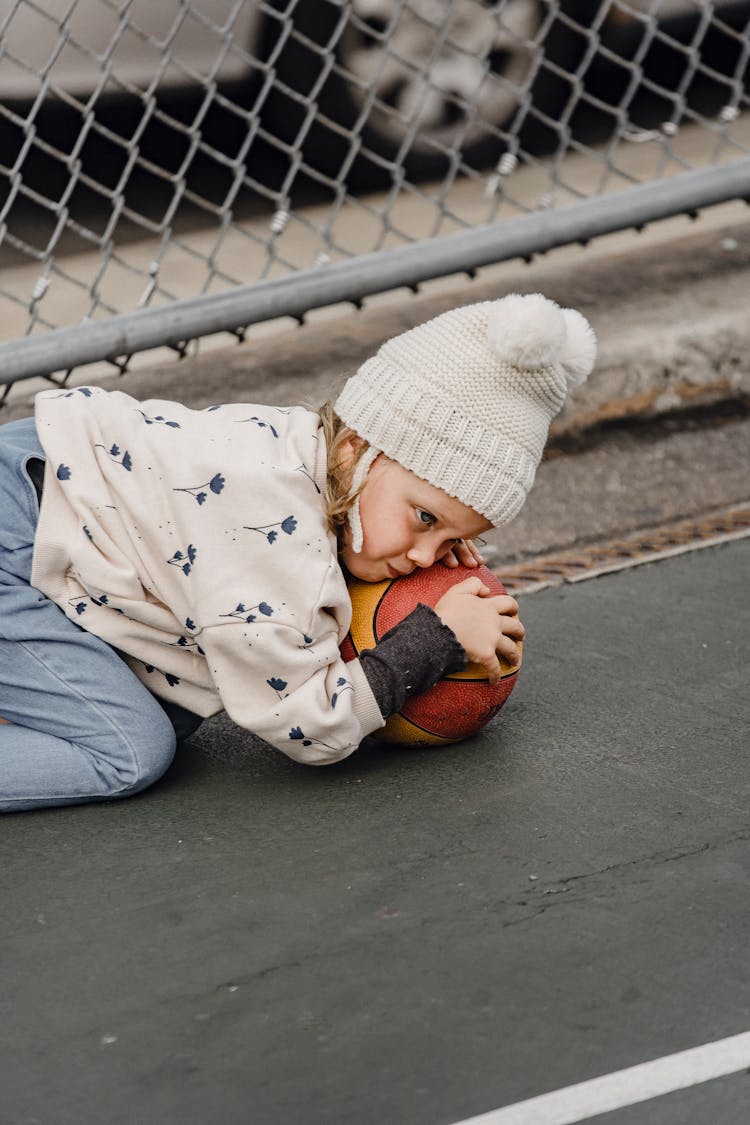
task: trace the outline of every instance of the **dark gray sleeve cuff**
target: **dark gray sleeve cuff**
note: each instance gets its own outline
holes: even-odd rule
[[[385,634],[373,649],[363,651],[360,655],[361,664],[382,714],[386,718],[398,711],[406,699],[428,689],[444,676],[464,668],[466,663],[466,653],[453,632],[430,607],[421,602],[410,614]]]

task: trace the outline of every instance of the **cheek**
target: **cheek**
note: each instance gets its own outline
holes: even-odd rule
[[[367,502],[367,498],[364,494],[359,505],[365,541],[365,550],[370,551],[374,549],[379,553],[392,551],[405,540],[408,534],[408,523],[403,514],[392,505],[380,503]]]
[[[383,518],[370,523],[363,523],[364,533],[364,551],[372,557],[382,558],[390,555],[398,550],[398,537],[392,524]]]

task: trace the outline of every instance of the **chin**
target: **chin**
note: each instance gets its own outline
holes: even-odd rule
[[[378,582],[386,580],[389,576],[386,565],[380,564],[361,559],[358,555],[352,553],[341,558],[347,572],[353,577],[362,581],[371,582]]]

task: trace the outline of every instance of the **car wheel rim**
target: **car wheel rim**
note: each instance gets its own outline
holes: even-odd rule
[[[351,16],[340,38],[339,62],[356,106],[371,129],[398,147],[407,142],[413,150],[426,151],[469,146],[507,125],[522,99],[532,72],[534,49],[543,22],[539,0],[510,0],[492,10],[478,0],[415,0],[401,5],[388,0],[353,0]]]

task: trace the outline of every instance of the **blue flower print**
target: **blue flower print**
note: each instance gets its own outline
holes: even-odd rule
[[[80,394],[86,397],[92,397],[92,390],[88,387],[81,387],[61,392],[60,394],[51,396],[51,397],[56,398],[63,397],[68,398],[74,396],[72,395]]]
[[[250,418],[238,419],[238,423],[252,423],[261,429],[267,429],[275,439],[278,439],[278,433],[276,429],[270,422],[263,418],[256,416],[251,416]],[[286,408],[267,406],[266,410],[272,410],[281,415],[288,415],[291,408]]]
[[[66,465],[61,463],[58,467],[56,474],[58,480],[63,481],[69,480],[71,477],[71,469]]]
[[[281,521],[267,525],[256,526],[258,527],[244,525],[244,529],[254,531],[265,536],[269,544],[273,544],[278,537],[278,532],[274,529],[279,528],[287,535],[291,536],[297,528],[297,522],[294,516],[290,515]]]
[[[200,485],[182,488],[173,488],[172,491],[184,492],[189,494],[194,497],[199,505],[203,505],[206,501],[208,497],[208,493],[204,491],[207,487],[215,496],[221,493],[225,485],[225,479],[223,475],[217,472],[211,479],[211,480]]]
[[[205,655],[204,651],[195,639],[192,639],[181,634],[177,641],[169,642],[169,647],[180,647],[187,650],[194,649],[201,655]]]
[[[113,609],[117,612],[122,613],[123,611],[109,605],[109,599],[107,594],[101,593],[98,598],[92,595],[91,600],[92,603],[98,606],[104,606]]]
[[[117,607],[110,605],[108,596],[105,592],[97,597],[93,595],[85,595],[80,598],[76,598],[68,599],[67,604],[75,609],[76,614],[80,616],[86,611],[86,603],[89,602],[94,605],[107,608],[119,614],[124,614],[123,610]]]
[[[141,410],[137,410],[143,417],[145,424],[150,425],[160,424],[172,428],[181,428],[179,423],[176,421],[167,419],[161,415],[150,417]]]
[[[187,635],[181,635],[176,642],[170,644],[190,649],[193,648],[201,655],[205,656],[205,653],[195,638],[202,632],[202,628],[193,621],[191,617],[186,617],[184,626]]]
[[[89,528],[84,524],[82,529],[84,533],[91,542],[93,542],[93,536]]]
[[[263,601],[257,605],[247,606],[243,603],[238,603],[233,611],[218,615],[221,617],[233,617],[248,623],[256,622],[258,613],[267,618],[272,616],[274,612],[273,608],[267,603]]]
[[[268,429],[274,438],[278,439],[278,433],[274,426],[267,422],[256,416],[244,419],[238,419],[238,423],[244,423],[251,422],[261,429]]]
[[[338,700],[345,690],[349,690],[354,691],[352,683],[343,677],[339,677],[336,685],[339,690],[334,692],[331,698],[331,707],[335,709]]]
[[[321,490],[317,483],[304,464],[297,467],[296,472],[300,472],[309,479],[314,486],[317,492],[320,494]]]
[[[144,667],[147,673],[151,674],[156,672],[165,678],[169,686],[173,687],[179,685],[180,681],[179,677],[178,677],[173,674],[164,672],[155,668],[152,664],[145,663]]]
[[[122,452],[119,446],[115,443],[108,449],[102,443],[95,443],[95,448],[104,448],[111,458],[129,472],[132,470],[132,460],[128,451]]]
[[[266,682],[276,693],[279,697],[279,699],[283,699],[282,693],[288,686],[286,681],[278,677],[270,677]]]
[[[320,740],[307,738],[302,730],[300,726],[294,726],[289,732],[288,739],[295,741],[301,741],[303,746],[309,746],[315,743],[319,745],[324,746],[328,749],[334,750],[339,749]]]
[[[186,576],[190,574],[197,555],[197,550],[192,544],[188,544],[184,552],[181,550],[176,551],[174,555],[167,561],[168,565],[178,566]]]

